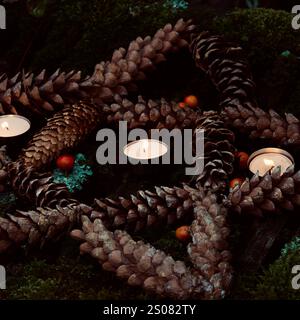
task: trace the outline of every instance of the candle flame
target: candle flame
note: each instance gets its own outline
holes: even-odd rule
[[[273,160],[267,159],[265,159],[263,160],[265,165],[268,166],[272,167],[276,165],[275,164]]]
[[[142,145],[143,152],[146,153],[147,148],[148,150],[149,145],[148,140],[143,140]]]
[[[1,126],[3,129],[9,130],[9,126],[7,122],[6,121],[2,123]]]

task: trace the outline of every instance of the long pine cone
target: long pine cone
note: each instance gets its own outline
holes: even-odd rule
[[[13,77],[9,79],[6,75],[2,75],[0,82],[0,114],[9,113],[17,113],[17,108],[20,112],[24,109],[39,113],[50,112],[67,103],[73,103],[83,99],[95,98],[103,101],[112,100],[114,94],[126,95],[128,90],[136,89],[135,81],[144,80],[146,76],[145,73],[154,69],[155,65],[167,59],[165,57],[169,52],[176,51],[180,48],[189,46],[187,40],[190,33],[195,27],[191,25],[191,21],[186,22],[181,19],[174,26],[167,24],[164,28],[157,31],[153,38],[149,36],[144,38],[139,37],[130,43],[128,50],[121,48],[117,50],[113,53],[111,61],[99,63],[96,67],[93,75],[82,78],[81,71],[72,71],[68,73],[58,70],[48,77],[44,69],[38,76],[31,73],[24,74],[20,72]]]
[[[233,107],[229,106],[223,110],[223,115],[227,123],[229,123],[236,129],[243,133],[247,133],[251,139],[256,139],[260,138],[272,141],[278,145],[287,146],[300,146],[300,121],[292,113],[288,113],[283,117],[273,110],[269,110],[268,112],[262,110],[261,108],[255,107],[246,108],[242,106]]]
[[[181,220],[192,215],[193,207],[192,195],[191,191],[195,192],[196,190],[185,185],[183,188],[176,187],[172,188],[168,187],[155,187],[155,191],[151,191],[147,190],[143,191],[138,191],[136,195],[131,195],[131,197],[127,199],[123,197],[119,197],[117,201],[109,198],[101,199],[96,199],[94,207],[96,211],[90,215],[94,219],[100,217],[106,224],[115,228],[137,231],[150,227],[174,224],[177,220]]]
[[[203,32],[192,40],[191,46],[191,50],[197,66],[206,71],[221,94],[221,98],[220,105],[223,109],[222,114],[227,124],[244,133],[248,134],[251,138],[256,139],[261,138],[270,140],[277,144],[284,145],[300,145],[300,120],[291,114],[286,114],[284,118],[279,115],[273,110],[265,111],[257,106],[255,94],[255,87],[249,67],[242,55],[242,49],[234,45],[225,42],[223,38],[211,35],[207,32]]]
[[[221,98],[220,105],[224,107],[232,105],[234,106],[241,105],[246,107],[251,106],[256,106],[255,93],[255,86],[247,61],[244,59],[242,49],[235,45],[225,42],[222,37],[212,35],[208,32],[203,32],[196,36],[192,41],[190,46],[196,65],[207,72],[213,82],[221,94]]]
[[[193,193],[195,204],[195,219],[191,227],[192,241],[188,249],[189,255],[193,264],[193,268],[189,268],[183,261],[175,261],[172,257],[148,244],[141,241],[135,242],[126,231],[116,230],[112,232],[107,229],[100,218],[93,222],[86,216],[82,216],[82,230],[76,229],[71,232],[71,236],[83,242],[80,247],[81,253],[87,253],[96,258],[105,270],[115,272],[118,277],[126,279],[129,285],[142,287],[148,291],[153,292],[163,297],[178,299],[196,298],[201,299],[212,299],[223,298],[229,289],[232,277],[232,269],[229,263],[231,258],[226,241],[229,231],[226,225],[226,215],[227,211],[223,206],[218,204],[215,195],[200,190]]]
[[[159,129],[166,128],[170,130],[176,128],[184,129],[185,128],[194,128],[198,118],[200,117],[201,113],[200,111],[189,108],[181,109],[175,101],[167,101],[163,98],[159,100],[151,100],[145,101],[141,96],[137,97],[139,102],[135,103],[125,98],[119,96],[115,96],[115,103],[103,106],[103,110],[108,123],[117,123],[120,121],[127,121],[129,129],[144,127],[154,129]]]
[[[63,207],[77,202],[71,195],[67,188],[64,184],[58,184],[53,182],[53,178],[51,173],[38,173],[35,168],[31,166],[25,166],[23,162],[18,161],[10,163],[7,167],[11,185],[15,193],[21,198],[34,203],[36,207],[54,208],[58,205]]]
[[[85,212],[89,212],[90,208],[86,207],[83,205],[78,206],[72,204],[63,207],[58,206],[54,209],[38,208],[34,211],[22,212],[24,211],[18,211],[13,215],[7,215],[4,217],[0,217],[0,253],[4,253],[11,247],[24,245],[28,247],[32,247],[37,246],[42,247],[47,242],[56,241],[62,237],[73,226],[79,222],[81,214]]]
[[[23,162],[27,166],[32,166],[37,170],[48,164],[58,156],[64,150],[73,148],[85,139],[101,122],[102,118],[99,106],[89,103],[82,102],[77,104],[65,107],[64,109],[55,114],[39,132],[35,134],[27,146],[22,152],[19,157],[19,161]]]
[[[220,191],[224,190],[226,186],[226,182],[229,176],[233,171],[234,154],[235,150],[233,145],[235,137],[233,132],[225,127],[225,123],[217,112],[213,111],[207,111],[202,114],[202,116],[197,119],[197,124],[196,129],[204,129],[204,145],[205,163],[204,170],[196,179],[196,184],[200,186],[202,185],[207,189],[219,190]]]

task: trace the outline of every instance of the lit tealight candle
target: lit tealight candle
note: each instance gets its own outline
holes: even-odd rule
[[[264,176],[268,171],[272,172],[273,169],[277,167],[281,167],[281,174],[283,174],[290,166],[294,164],[294,159],[289,153],[284,150],[276,148],[265,148],[257,151],[252,154],[249,158],[248,162],[249,168],[252,173],[257,173],[258,171],[259,176]]]
[[[19,115],[2,115],[4,116],[0,116],[0,137],[12,137],[20,135],[24,133],[29,130],[30,126],[30,121],[24,117],[23,117]]]
[[[139,139],[141,140],[134,141],[128,144],[124,147],[124,154],[128,157],[135,159],[141,160],[145,160],[157,158],[162,156],[167,153],[168,149],[167,145],[164,143],[160,141],[153,139]]]

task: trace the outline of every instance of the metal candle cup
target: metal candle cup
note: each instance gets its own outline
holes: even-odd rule
[[[18,136],[26,132],[30,129],[30,121],[26,118],[22,116],[18,115],[2,115],[4,116],[0,116],[0,137],[5,138]]]
[[[272,171],[275,168],[279,166],[281,167],[281,174],[283,174],[290,166],[294,164],[294,160],[292,156],[287,151],[277,148],[265,148],[257,151],[250,155],[248,162],[248,166],[250,171],[255,174],[258,172],[259,176],[264,176],[268,171]]]

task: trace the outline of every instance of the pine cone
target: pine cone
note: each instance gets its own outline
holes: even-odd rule
[[[159,29],[153,37],[148,36],[143,39],[140,37],[130,43],[127,51],[123,48],[114,51],[111,62],[102,62],[96,66],[95,71],[91,79],[87,79],[82,85],[88,88],[96,84],[101,86],[100,91],[97,87],[94,91],[88,93],[94,97],[103,100],[112,100],[113,94],[127,95],[127,90],[134,91],[137,89],[135,82],[146,79],[146,73],[155,69],[155,65],[166,60],[166,55],[170,52],[174,52],[183,47],[188,47],[187,39],[195,26],[191,25],[191,20],[185,22],[181,18],[174,26],[167,24],[163,29]]]
[[[197,185],[203,185],[206,189],[210,188],[214,190],[224,190],[226,186],[226,181],[233,170],[234,155],[235,149],[232,144],[235,138],[233,132],[226,128],[222,119],[218,113],[214,111],[203,112],[203,115],[197,121],[197,129],[204,129],[204,144],[205,164],[204,171],[198,176],[196,181]]]
[[[293,211],[296,206],[300,206],[300,171],[294,173],[294,165],[281,175],[281,171],[280,167],[274,168],[273,173],[268,173],[263,177],[259,177],[257,173],[249,180],[248,178],[240,187],[238,186],[232,190],[229,196],[229,200],[231,204],[232,209],[240,213],[248,213],[261,216],[265,213],[280,213],[283,209]]]
[[[99,218],[99,213],[101,218],[105,223],[106,225],[129,230],[139,231],[146,228],[166,224],[172,224],[178,220],[192,215],[193,209],[193,202],[191,198],[191,190],[196,191],[186,185],[182,188],[176,187],[172,188],[166,187],[155,187],[154,193],[148,190],[144,191],[138,191],[136,196],[132,195],[129,200],[121,197],[116,201],[108,198],[100,200],[96,199],[95,202],[95,212],[91,214],[91,218]]]
[[[255,95],[255,87],[249,67],[243,56],[241,48],[226,42],[221,37],[213,36],[208,32],[203,32],[195,38],[193,40],[190,47],[197,66],[207,72],[221,94],[220,106],[227,106],[239,104],[245,106],[256,106]]]
[[[206,192],[202,189],[200,189],[200,193],[193,192],[195,210],[194,208],[195,218],[190,228],[190,232],[192,237],[192,241],[188,246],[187,250],[191,261],[195,269],[213,285],[214,289],[213,297],[223,297],[225,293],[229,289],[232,278],[232,267],[230,266],[231,254],[228,250],[228,244],[227,240],[230,233],[230,230],[227,225],[227,210],[224,206],[219,204],[216,194],[215,194],[210,191]]]
[[[17,211],[15,215],[8,215],[5,217],[0,217],[0,253],[3,253],[13,245],[18,246],[25,244],[28,246],[38,246],[42,247],[46,241],[56,241],[72,227],[78,222],[81,215],[85,210],[87,212],[91,209],[83,205],[77,206],[73,204],[63,207],[57,206],[56,209],[49,209],[37,208],[36,211],[29,211],[27,212]]]
[[[6,191],[6,187],[8,180],[7,182],[8,175],[7,170],[5,167],[4,169],[0,169],[0,193],[4,192]]]
[[[36,207],[53,208],[57,205],[62,206],[68,206],[66,205],[77,203],[77,201],[71,198],[71,195],[67,188],[64,184],[58,184],[53,182],[53,178],[51,173],[38,173],[34,167],[29,167],[24,165],[24,163],[18,161],[12,163],[8,165],[9,175],[11,185],[15,192],[19,197],[24,198],[30,201],[34,202]]]
[[[222,115],[227,123],[242,132],[247,134],[252,138],[258,138],[269,139],[278,144],[285,145],[300,145],[300,124],[298,119],[291,114],[286,114],[285,119],[281,117],[273,110],[266,112],[257,106],[255,95],[255,86],[248,65],[242,56],[242,49],[227,43],[220,37],[216,36],[212,36],[207,32],[203,32],[191,42],[191,49],[197,66],[207,72],[221,94],[221,98],[220,105],[223,109]]]
[[[4,145],[0,147],[0,193],[6,191],[7,184],[8,180],[7,165],[12,161],[8,155],[7,154],[6,145]]]
[[[118,277],[127,279],[129,285],[140,286],[161,296],[177,299],[198,298],[210,299],[223,298],[230,285],[232,274],[232,270],[228,262],[230,257],[225,240],[228,234],[228,230],[225,226],[226,210],[219,206],[214,195],[208,195],[200,200],[205,193],[202,189],[194,194],[195,202],[198,197],[200,207],[195,209],[196,220],[192,225],[192,231],[193,241],[188,250],[192,261],[196,267],[190,270],[183,261],[176,261],[170,256],[141,241],[135,242],[126,231],[117,230],[112,233],[106,229],[101,219],[97,219],[92,223],[87,216],[82,216],[82,230],[73,230],[70,236],[85,242],[80,245],[80,253],[88,253],[98,260],[104,270],[115,272]]]
[[[289,113],[285,114],[285,119],[273,110],[266,112],[257,107],[246,108],[240,105],[236,107],[229,106],[224,108],[223,115],[227,123],[231,124],[235,128],[241,132],[248,134],[250,138],[255,139],[261,138],[270,140],[278,145],[287,146],[293,146],[291,145],[300,146],[300,121],[294,115]]]
[[[48,120],[46,126],[41,129],[41,131],[34,135],[32,139],[19,157],[19,161],[23,162],[27,166],[32,166],[37,170],[48,164],[57,157],[63,150],[72,148],[84,140],[88,134],[92,132],[102,120],[101,113],[98,106],[92,104],[82,103],[66,107],[61,111],[54,115],[54,117]]]
[[[20,112],[24,108],[37,112],[49,112],[54,111],[58,107],[66,103],[74,103],[81,99],[90,98],[98,98],[102,100],[111,100],[114,94],[126,95],[128,90],[136,89],[134,82],[145,79],[145,72],[153,69],[155,65],[165,60],[165,55],[171,51],[175,51],[182,47],[187,47],[188,43],[185,39],[194,28],[189,21],[185,22],[181,19],[174,26],[167,24],[164,28],[157,31],[153,38],[148,36],[143,39],[139,37],[135,40],[131,42],[127,51],[123,48],[116,50],[113,54],[110,62],[102,62],[95,67],[95,71],[93,75],[82,78],[81,72],[72,71],[68,73],[62,72],[59,69],[48,78],[44,69],[37,77],[32,73],[23,74],[19,73],[10,79],[5,75],[1,77],[0,88],[0,114],[9,113],[17,113],[16,107],[20,107]]]
[[[182,129],[187,128],[193,128],[200,114],[201,113],[190,108],[182,109],[178,107],[178,103],[173,101],[169,102],[162,98],[160,101],[155,101],[151,100],[145,101],[140,95],[138,98],[138,102],[134,103],[125,98],[124,100],[119,96],[115,96],[115,103],[103,106],[103,110],[107,117],[107,122],[109,123],[123,121],[128,121],[130,130],[137,127],[148,127],[152,129],[160,129],[165,128],[169,129],[178,128]]]

